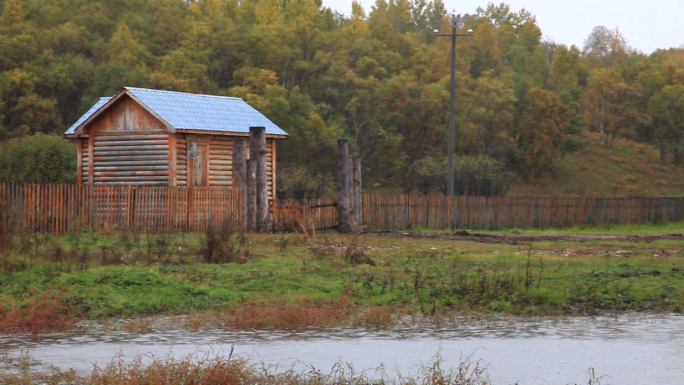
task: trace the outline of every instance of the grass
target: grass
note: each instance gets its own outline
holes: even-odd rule
[[[35,372],[31,370],[31,358],[27,354],[6,366],[15,367],[16,374],[0,374],[0,382],[9,385],[29,385],[39,383],[47,385],[69,384],[78,385],[140,385],[155,384],[178,385],[185,384],[204,385],[227,384],[310,385],[353,385],[372,384],[383,385],[387,384],[408,385],[418,384],[429,385],[491,385],[486,367],[480,362],[471,362],[469,358],[464,358],[456,368],[449,370],[441,368],[442,361],[439,356],[434,358],[431,364],[418,367],[416,377],[401,377],[395,380],[391,378],[383,367],[364,372],[358,372],[350,365],[339,362],[327,371],[311,367],[301,370],[292,369],[283,370],[275,366],[258,365],[241,358],[214,356],[204,353],[197,353],[180,359],[162,358],[147,355],[138,357],[127,363],[120,357],[104,367],[95,366],[91,374],[87,376],[78,376],[72,371],[61,371],[55,370],[51,373]],[[0,364],[4,363],[0,355]]]
[[[563,241],[541,242],[530,245],[485,244],[434,239],[390,238],[370,235],[358,236],[319,235],[317,239],[286,235],[232,235],[225,252],[209,251],[205,234],[149,234],[85,232],[61,237],[39,236],[15,238],[0,256],[0,332],[38,332],[68,328],[80,319],[102,320],[157,315],[190,315],[183,320],[186,327],[291,328],[361,324],[383,327],[409,317],[433,321],[447,320],[457,313],[490,313],[520,315],[548,315],[591,314],[615,311],[681,312],[684,307],[684,245],[682,241],[624,242],[616,240],[600,240],[581,243]],[[674,229],[668,225],[659,229],[667,234]],[[205,263],[220,257],[218,263]]]
[[[351,364],[336,362],[329,371],[309,366],[303,369],[298,369],[293,366],[289,369],[250,362],[246,359],[234,357],[231,352],[227,357],[198,352],[179,359],[157,357],[150,354],[139,356],[127,362],[123,357],[116,357],[108,364],[102,367],[95,365],[90,375],[77,375],[73,370],[63,371],[55,368],[50,372],[36,371],[31,367],[38,363],[26,352],[16,359],[11,359],[0,355],[0,383],[8,385],[31,385],[35,384],[54,385],[142,385],[155,384],[178,385],[192,384],[197,385],[236,384],[293,385],[491,385],[487,365],[481,361],[475,361],[470,357],[462,357],[455,367],[447,369],[443,367],[443,358],[437,354],[430,363],[417,365],[411,368],[412,376],[405,376],[400,373],[393,375],[382,366],[371,370],[357,371]],[[589,369],[586,385],[600,385],[602,377],[596,377],[593,369]]]
[[[682,196],[684,192],[684,180],[681,168],[661,164],[658,150],[649,145],[622,138],[616,138],[612,148],[598,144],[598,134],[584,131],[583,135],[587,145],[582,151],[569,154],[548,172],[537,179],[521,179],[511,188],[510,195],[553,196]]]

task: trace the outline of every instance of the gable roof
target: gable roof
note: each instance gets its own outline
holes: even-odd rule
[[[103,97],[64,133],[67,134],[75,134],[77,129],[113,99],[125,91],[162,119],[176,130],[197,130],[219,132],[249,133],[249,127],[265,127],[266,135],[278,135],[287,136],[288,134],[257,110],[252,107],[240,98],[185,93],[170,91],[164,91],[130,87],[125,87],[113,97]]]

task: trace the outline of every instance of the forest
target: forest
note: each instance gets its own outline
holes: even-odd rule
[[[353,1],[351,15],[336,12],[315,0],[0,0],[0,181],[31,182],[75,182],[75,147],[60,135],[101,96],[111,96],[123,86],[129,86],[242,97],[291,135],[278,146],[278,194],[282,197],[322,196],[333,193],[336,139],[349,138],[352,152],[363,159],[364,189],[419,194],[445,192],[451,41],[433,36],[435,28],[446,34],[451,22],[442,0],[379,0],[368,10]],[[456,106],[456,177],[458,194],[505,195],[512,180],[535,180],[567,160],[566,155],[581,150],[593,141],[610,148],[617,138],[640,142],[658,151],[658,162],[668,167],[684,167],[684,47],[659,50],[648,55],[631,48],[619,30],[597,25],[581,47],[564,45],[544,38],[531,10],[512,10],[508,5],[491,3],[472,14],[457,15],[459,33],[473,29],[472,37],[458,40]]]

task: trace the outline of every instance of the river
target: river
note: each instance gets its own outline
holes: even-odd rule
[[[597,376],[604,375],[601,385],[684,384],[684,315],[663,316],[623,315],[618,317],[583,317],[558,320],[543,318],[475,321],[440,327],[411,326],[393,328],[389,330],[370,330],[363,328],[322,329],[299,332],[267,331],[204,330],[200,331],[168,330],[145,334],[94,328],[67,333],[44,335],[38,340],[30,336],[0,336],[0,352],[15,358],[25,349],[46,369],[51,365],[64,369],[71,368],[82,374],[90,373],[94,363],[105,365],[119,353],[129,359],[141,354],[150,353],[159,357],[179,357],[199,352],[227,355],[233,348],[234,354],[268,365],[277,364],[281,367],[302,366],[302,362],[320,369],[330,369],[335,362],[350,363],[357,370],[371,369],[383,365],[388,374],[414,375],[418,365],[429,364],[438,353],[443,359],[442,368],[457,366],[462,356],[470,356],[487,364],[493,385],[587,384],[589,368],[593,368]]]

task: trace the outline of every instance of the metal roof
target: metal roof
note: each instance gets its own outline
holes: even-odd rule
[[[224,132],[249,133],[249,127],[265,127],[265,133],[273,135],[289,135],[257,110],[252,107],[240,98],[195,94],[139,88],[125,87],[124,89],[128,91],[144,105],[163,119],[177,130],[200,130]],[[92,115],[112,98],[107,97],[101,99],[92,107],[73,125],[64,134],[71,134]]]

